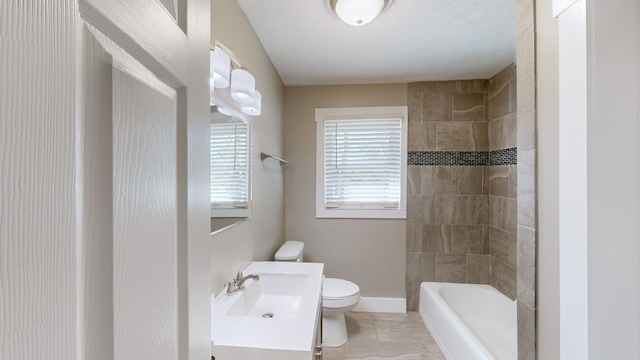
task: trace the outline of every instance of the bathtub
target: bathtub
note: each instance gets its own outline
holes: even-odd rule
[[[419,311],[423,320],[448,360],[465,360],[480,359],[513,360],[517,359],[517,314],[516,301],[511,300],[494,288],[487,285],[423,282],[420,287],[419,304]]]

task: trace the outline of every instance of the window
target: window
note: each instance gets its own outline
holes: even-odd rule
[[[317,148],[316,165],[317,186],[316,191],[316,218],[406,218],[406,210],[407,114],[406,107],[370,107],[368,108],[334,108],[316,109]]]
[[[211,164],[210,179],[211,217],[243,217],[250,216],[250,186],[249,182],[250,176],[250,146],[249,125],[243,122],[236,122],[232,123],[216,123],[210,125],[210,160]]]

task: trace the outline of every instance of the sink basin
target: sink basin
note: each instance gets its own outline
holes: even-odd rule
[[[226,314],[230,316],[242,316],[285,319],[293,319],[297,318],[302,301],[308,286],[311,285],[308,274],[286,273],[268,273],[264,272],[259,274],[260,280],[252,282],[242,290],[239,297]]]
[[[311,359],[316,343],[315,331],[320,321],[319,315],[322,286],[322,277],[324,265],[319,263],[269,262],[253,262],[242,272],[246,275],[258,273],[260,280],[249,279],[245,282],[242,290],[229,296],[224,290],[217,296],[212,296],[212,353],[218,360],[233,359],[293,360],[304,359]]]

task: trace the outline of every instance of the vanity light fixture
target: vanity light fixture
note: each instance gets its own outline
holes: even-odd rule
[[[247,105],[252,103],[253,101],[255,90],[255,79],[251,73],[243,69],[234,69],[231,74],[231,96],[233,99],[241,104]]]
[[[241,111],[247,115],[256,116],[261,115],[261,94],[255,88],[255,77],[238,62],[233,53],[221,44],[216,42],[214,49],[210,51],[210,106],[218,106],[219,111],[228,115],[237,114]]]
[[[389,6],[391,0],[329,0],[330,2],[331,8],[338,17],[347,24],[354,26],[359,26],[367,24],[373,20],[384,10]]]
[[[230,81],[231,62],[229,56],[223,49],[218,46],[215,46],[215,51],[210,52],[212,53],[213,60],[211,63],[213,83],[215,88],[225,88],[229,87]]]
[[[241,109],[245,114],[253,116],[257,116],[261,114],[261,94],[257,89],[254,93],[253,100],[251,104],[245,104],[241,105]]]

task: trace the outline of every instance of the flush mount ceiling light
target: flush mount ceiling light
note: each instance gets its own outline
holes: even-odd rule
[[[329,0],[332,9],[339,18],[346,23],[353,26],[359,26],[367,24],[373,20],[390,4],[391,0]]]

